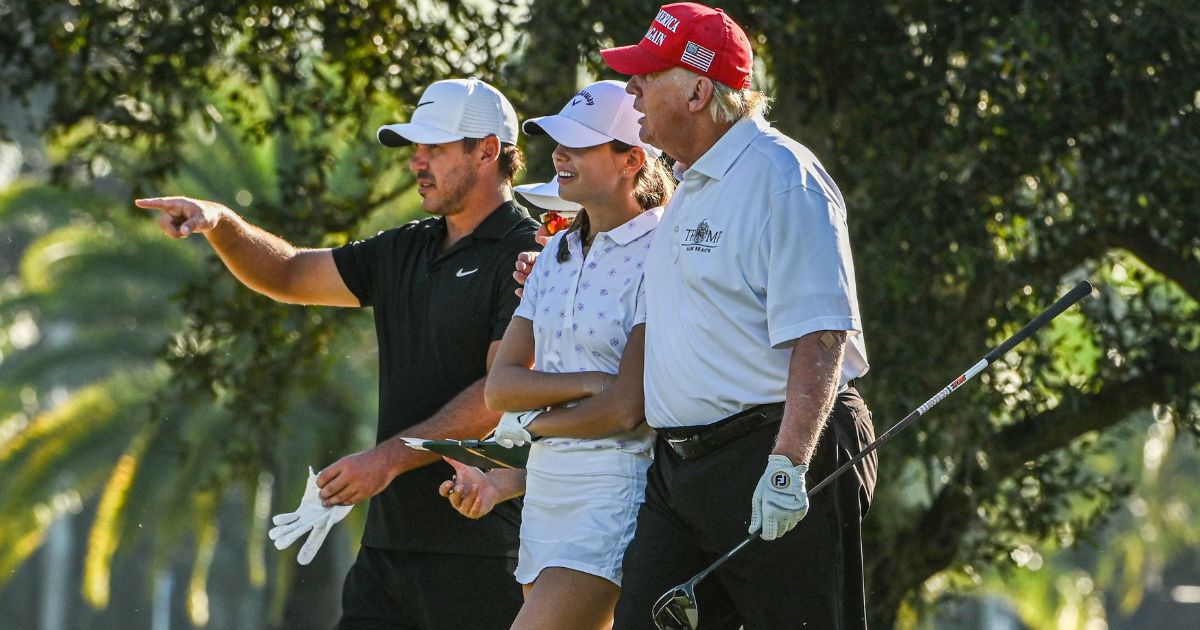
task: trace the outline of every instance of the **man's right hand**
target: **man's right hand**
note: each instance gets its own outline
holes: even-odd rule
[[[524,252],[519,254],[515,265],[514,278],[520,286],[514,291],[518,297],[523,297],[523,287],[532,271],[535,263],[539,254],[538,252]]]
[[[515,265],[516,269],[513,276],[520,286],[514,291],[518,297],[523,297],[523,288],[529,275],[532,271],[534,265],[539,254],[538,252],[524,252],[519,254]],[[540,245],[544,247],[550,239],[551,235],[545,225],[542,225],[535,235],[535,241]]]
[[[225,215],[232,211],[224,205],[214,202],[183,197],[161,197],[135,200],[135,205],[141,208],[161,211],[158,223],[164,233],[174,238],[183,238],[195,233],[203,233],[214,229]]]
[[[343,519],[351,510],[353,506],[324,507],[319,497],[319,488],[316,482],[317,476],[310,466],[307,485],[299,507],[296,511],[277,515],[271,520],[275,526],[268,533],[269,538],[274,542],[277,549],[285,549],[307,533],[308,538],[298,555],[297,562],[302,565],[309,564],[323,543],[332,526]]]
[[[317,485],[321,488],[320,497],[326,507],[353,505],[371,498],[383,491],[399,473],[388,470],[387,443],[344,457],[322,470],[318,476]]]

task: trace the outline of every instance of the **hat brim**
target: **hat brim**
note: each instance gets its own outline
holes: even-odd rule
[[[579,204],[565,200],[558,196],[559,192],[557,179],[549,182],[517,185],[513,190],[533,205],[543,209],[559,212],[577,212],[582,208]]]
[[[441,144],[462,140],[465,136],[459,136],[419,123],[399,123],[381,126],[377,132],[377,139],[383,145],[389,147],[401,147],[413,144]]]
[[[601,50],[601,55],[606,64],[616,72],[627,75],[639,75],[665,71],[676,66],[676,64],[659,58],[648,52],[638,44]]]
[[[547,134],[559,144],[571,148],[584,148],[601,145],[616,139],[608,135],[597,131],[573,119],[560,115],[551,115],[527,120],[522,126],[525,133],[531,135]]]
[[[524,122],[522,128],[527,135],[547,135],[561,145],[570,148],[585,148],[602,145],[612,141],[617,141],[634,146],[640,147],[651,157],[657,158],[663,153],[660,149],[644,143],[638,138],[621,139],[604,134],[562,115],[554,115],[529,119]]]

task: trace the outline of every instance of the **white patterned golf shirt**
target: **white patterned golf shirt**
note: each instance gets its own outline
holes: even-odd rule
[[[654,208],[609,231],[597,233],[585,259],[579,232],[556,234],[545,247],[526,283],[523,298],[514,315],[531,321],[535,340],[535,370],[553,373],[589,371],[617,372],[628,337],[634,326],[645,323],[645,294],[643,272],[651,240],[662,213],[662,208]],[[543,438],[538,444],[558,451],[612,448],[626,452],[641,453],[650,451],[654,433],[644,424],[634,431],[598,439],[582,439],[555,437]],[[556,260],[559,243],[565,237],[571,255],[565,263]]]
[[[848,331],[840,385],[867,372],[868,365],[860,320],[843,195],[810,151],[759,118],[739,121],[685,172],[659,226],[646,264],[647,308],[645,379],[647,422],[654,427],[703,426],[753,406],[785,400],[790,356],[795,339],[820,330]]]

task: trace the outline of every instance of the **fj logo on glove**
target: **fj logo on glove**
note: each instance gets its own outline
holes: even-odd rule
[[[778,472],[773,475],[771,483],[772,483],[773,487],[779,490],[784,490],[790,485],[791,479],[790,475],[785,472]]]

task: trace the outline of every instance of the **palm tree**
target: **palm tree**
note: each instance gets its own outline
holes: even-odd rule
[[[43,543],[54,522],[80,512],[90,519],[81,583],[85,601],[101,611],[116,598],[144,602],[150,592],[183,579],[190,622],[239,625],[225,616],[233,606],[207,607],[208,573],[221,549],[258,595],[226,594],[251,600],[251,625],[261,625],[263,616],[286,626],[289,616],[320,620],[320,597],[334,597],[366,513],[359,509],[302,577],[307,590],[292,589],[297,574],[292,554],[265,550],[268,515],[292,509],[302,490],[306,465],[320,466],[371,441],[374,432],[373,331],[364,313],[277,305],[236,285],[199,241],[178,243],[162,237],[152,221],[118,200],[55,186],[25,184],[0,196],[0,237],[10,235],[17,247],[6,250],[10,270],[20,269],[0,298],[0,319],[6,332],[0,351],[0,505],[0,586]],[[233,198],[249,216],[281,202],[276,174],[295,149],[286,136],[249,144],[228,125],[197,125],[177,175],[166,188],[208,198]],[[232,363],[243,367],[234,379],[277,376],[288,366],[299,379],[275,379],[261,387],[233,394],[219,370]],[[333,170],[329,187],[349,199],[364,193],[364,186],[351,168]],[[244,311],[186,318],[230,292],[240,292]],[[382,198],[382,210],[366,218],[371,227],[395,220],[400,187]],[[348,142],[338,163],[352,165],[364,150]],[[113,583],[148,583],[139,593],[113,592]],[[276,340],[277,346],[252,348],[242,343],[257,336]],[[243,541],[234,550],[217,545],[224,537]],[[123,562],[128,553],[149,554],[149,561]],[[176,567],[184,553],[191,567]],[[294,369],[314,354],[306,370]]]

